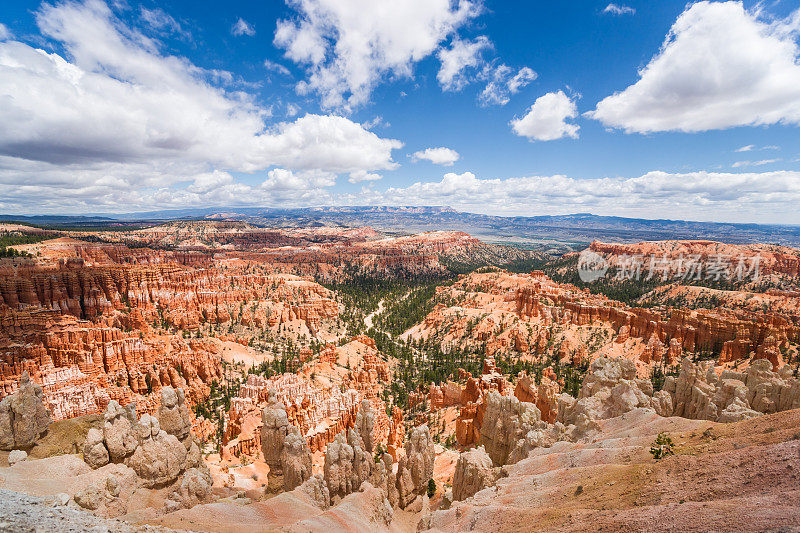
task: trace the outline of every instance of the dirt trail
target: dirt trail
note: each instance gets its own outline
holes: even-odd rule
[[[384,300],[381,300],[378,304],[378,306],[375,311],[366,316],[365,316],[364,320],[365,326],[369,329],[373,328],[373,318],[384,310]]]

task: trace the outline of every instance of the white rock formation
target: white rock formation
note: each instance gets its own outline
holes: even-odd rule
[[[18,390],[0,401],[0,449],[6,450],[19,449],[28,449],[46,432],[51,422],[50,413],[45,407],[42,400],[42,390],[40,386],[32,382],[27,372],[24,372],[20,379]]]
[[[763,359],[754,360],[745,372],[738,372],[726,369],[717,374],[712,361],[694,364],[688,358],[684,358],[678,378],[668,377],[665,382],[664,391],[671,396],[674,407],[672,415],[695,419],[704,419],[722,422],[733,422],[756,416],[800,407],[800,380],[794,377],[790,367],[785,366],[777,372],[772,370],[772,364],[769,360]]]
[[[13,466],[18,463],[27,460],[27,453],[22,450],[12,450],[8,456],[8,460],[9,466]]]
[[[312,463],[311,454],[305,439],[300,433],[299,429],[294,426],[291,426],[284,440],[281,455],[281,466],[283,474],[284,490],[290,491],[299,486],[311,477],[312,471]]]
[[[495,392],[490,392],[485,398],[486,406],[480,431],[482,445],[496,467],[516,462],[525,457],[532,447],[550,445],[558,439],[559,433],[563,433],[563,427],[554,428],[541,420],[539,409],[532,403],[519,401],[515,396],[503,396]]]
[[[170,432],[162,428],[159,419],[146,413],[138,421],[133,404],[123,408],[115,401],[110,401],[105,412],[103,429],[92,428],[88,431],[83,450],[84,461],[92,468],[110,472],[102,481],[89,486],[74,497],[77,504],[105,516],[118,516],[127,512],[128,498],[138,489],[170,490],[165,506],[168,511],[188,507],[209,500],[212,482],[208,469],[202,461],[200,450],[191,431],[191,414],[186,406],[182,391],[165,387],[162,391],[162,405],[157,413],[165,420]]]
[[[428,482],[432,478],[435,455],[433,442],[427,424],[412,429],[405,443],[405,456],[400,457],[395,483],[398,495],[398,504],[401,508],[405,508],[419,496],[426,493]]]
[[[453,481],[452,499],[458,501],[465,500],[484,488],[494,485],[497,480],[501,475],[501,468],[493,466],[492,460],[486,452],[483,445],[460,454],[456,464]]]
[[[123,408],[113,399],[108,405],[104,414],[103,440],[108,451],[110,462],[120,462],[132,454],[136,448],[139,442],[135,431],[135,426],[137,422],[134,408]]]
[[[141,417],[136,427],[136,433],[139,440],[138,444],[128,463],[142,481],[143,485],[147,487],[161,486],[174,482],[186,467],[187,450],[177,438],[160,429],[159,422],[155,417],[146,414]]]

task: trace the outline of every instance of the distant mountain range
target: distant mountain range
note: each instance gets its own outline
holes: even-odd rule
[[[236,219],[259,225],[278,227],[293,227],[327,225],[370,226],[384,232],[401,233],[437,230],[454,230],[465,231],[485,240],[538,248],[557,247],[580,247],[593,240],[624,242],[673,239],[709,239],[737,244],[756,242],[800,246],[800,226],[792,225],[721,223],[658,219],[654,220],[595,215],[586,213],[524,217],[506,217],[460,212],[448,207],[366,207],[352,206],[348,207],[321,207],[282,209],[266,208],[215,208],[157,211],[117,215],[75,216],[0,216],[0,220],[42,225],[115,225],[121,223],[166,221],[180,219]]]

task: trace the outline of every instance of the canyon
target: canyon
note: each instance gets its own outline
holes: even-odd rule
[[[636,528],[656,514],[680,528],[690,516],[708,525],[729,504],[729,484],[752,500],[741,504],[753,530],[769,520],[796,527],[792,503],[800,403],[800,295],[797,291],[799,250],[781,246],[726,244],[702,240],[591,244],[586,250],[604,258],[612,272],[631,256],[730,258],[759,256],[760,280],[721,285],[709,280],[656,279],[629,298],[618,283],[572,283],[579,254],[552,254],[485,243],[459,230],[387,235],[369,227],[267,227],[222,216],[203,221],[177,221],[134,229],[70,230],[4,225],[0,231],[35,236],[38,242],[16,245],[20,255],[0,259],[0,486],[98,517],[142,526],[210,531],[319,530],[346,523],[350,531],[484,530],[517,531],[534,519],[546,529]],[[748,460],[775,474],[776,484],[745,487],[738,472]],[[647,450],[662,434],[671,438],[670,457],[652,458]],[[681,471],[716,475],[695,496],[680,498],[697,483]],[[770,508],[763,518],[753,514],[759,501]],[[734,531],[735,525],[722,519],[716,528]]]
[[[645,308],[626,305],[602,295],[579,289],[573,285],[555,282],[543,273],[518,274],[496,271],[483,273],[471,273],[449,286],[438,289],[439,304],[422,322],[403,334],[409,339],[419,341],[434,340],[437,344],[483,350],[486,356],[513,355],[532,360],[547,357],[563,362],[589,360],[602,356],[624,356],[635,361],[640,372],[646,375],[655,362],[673,366],[686,353],[717,353],[718,364],[746,364],[749,359],[768,358],[776,369],[783,365],[783,357],[796,357],[800,340],[800,314],[793,312],[743,310],[734,305],[727,306],[723,303],[714,309],[693,309],[662,307]]]

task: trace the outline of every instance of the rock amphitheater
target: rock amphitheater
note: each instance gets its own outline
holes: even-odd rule
[[[265,229],[238,222],[181,222],[126,232],[71,232],[19,248],[32,256],[0,259],[0,501],[28,500],[35,509],[46,506],[89,514],[106,526],[199,531],[526,531],[534,524],[541,530],[669,529],[782,530],[800,529],[800,379],[800,312],[792,292],[798,273],[797,250],[695,241],[590,245],[613,265],[624,255],[657,253],[714,254],[762,253],[771,288],[714,289],[718,306],[674,305],[676,298],[712,288],[667,283],[627,303],[559,281],[539,270],[521,274],[490,267],[451,277],[444,265],[479,256],[491,264],[502,251],[456,231],[396,237],[367,228]],[[367,314],[399,323],[406,317],[377,313],[414,295],[416,284],[369,305],[340,289],[347,280],[393,276],[438,285],[426,311],[399,335],[367,323]],[[428,359],[458,352],[470,356],[470,371],[459,367],[446,377]],[[506,258],[520,260],[516,248]]]

